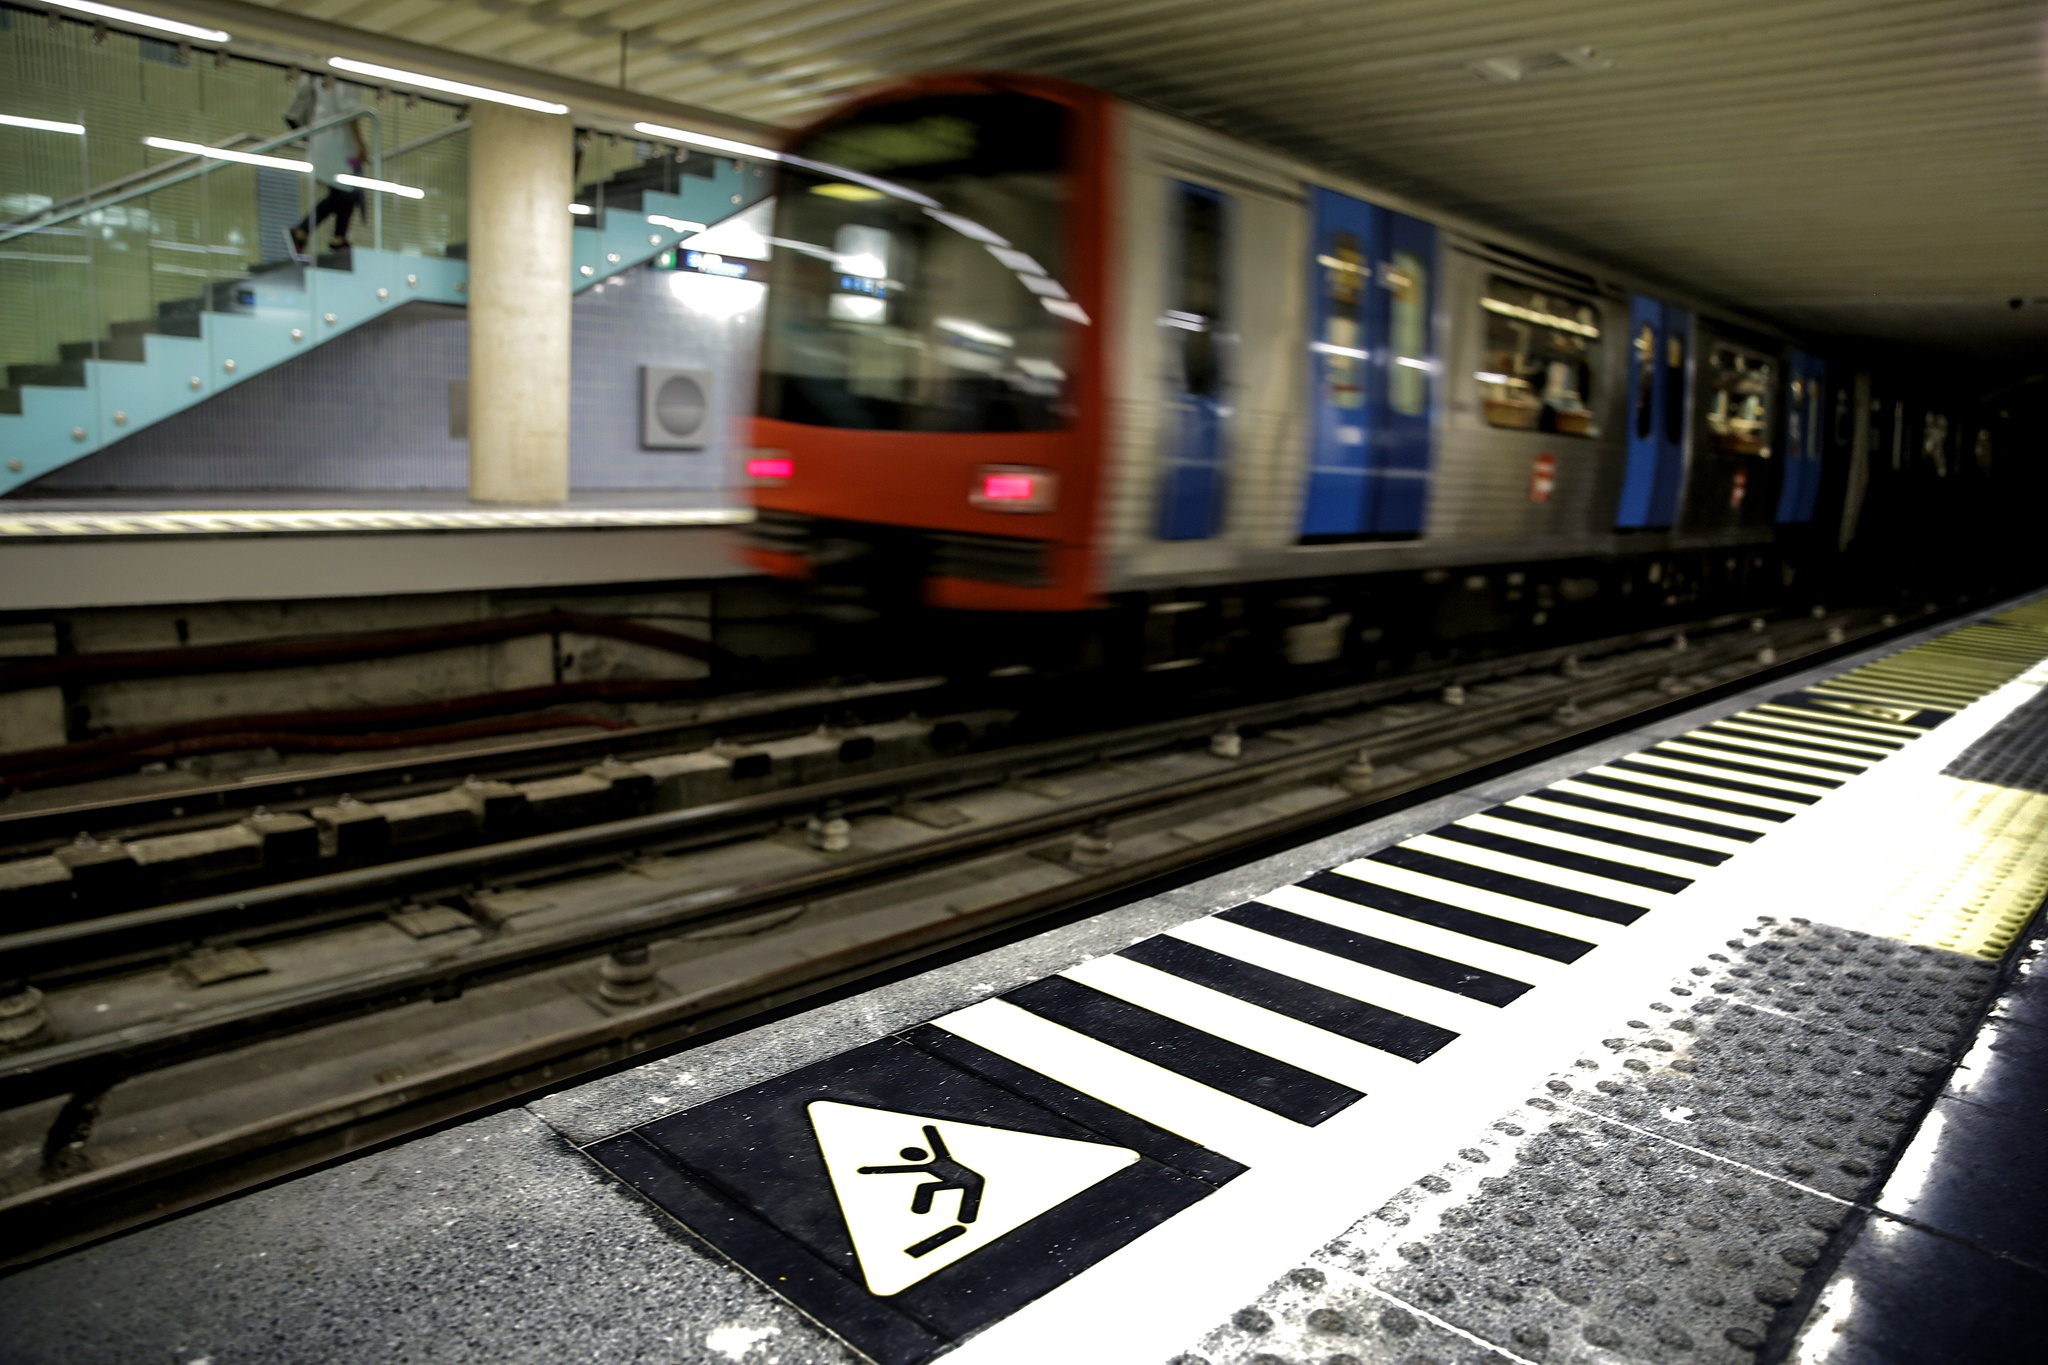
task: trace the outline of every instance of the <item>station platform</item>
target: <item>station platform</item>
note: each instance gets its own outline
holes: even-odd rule
[[[1259,860],[71,1253],[0,1279],[0,1361],[628,1361],[1279,1365],[1595,1361],[1926,1362],[2036,1360],[2048,1326],[2048,1179],[2030,1157],[2048,1097],[2048,978],[2035,921],[2048,876],[2048,597],[2014,603],[1688,710]]]

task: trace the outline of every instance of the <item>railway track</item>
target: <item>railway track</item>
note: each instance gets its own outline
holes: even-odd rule
[[[623,770],[658,770],[664,754],[613,765],[648,801],[640,812],[494,839],[484,819],[466,844],[351,863],[311,815],[323,852],[274,879],[96,914],[74,897],[34,926],[0,934],[7,977],[34,984],[0,1000],[21,1041],[0,1056],[0,1255],[18,1261],[591,1071],[1089,901],[1280,838],[1891,629],[1891,616],[1846,612],[1771,622],[1741,616],[1108,731],[951,752],[912,736],[890,762],[853,772],[834,738],[784,786],[735,791],[734,752],[721,749],[723,792],[675,785],[668,807]]]

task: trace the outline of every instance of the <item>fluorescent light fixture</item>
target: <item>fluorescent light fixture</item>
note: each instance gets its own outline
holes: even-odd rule
[[[663,215],[647,215],[647,223],[678,233],[695,233],[705,231],[706,224],[679,219]]]
[[[989,246],[987,250],[1003,264],[1015,273],[1039,276],[1045,276],[1049,273],[1027,253],[997,246]]]
[[[634,125],[635,130],[659,138],[736,156],[778,162],[784,159],[781,153],[767,148],[723,138],[691,132],[674,127],[646,122],[639,122]]]
[[[83,136],[87,130],[83,125],[74,123],[48,120],[16,115],[0,114],[0,124],[28,129]]]
[[[152,136],[143,138],[145,145],[159,149],[179,152],[215,160],[220,160],[309,174],[314,170],[312,164],[306,161],[219,148],[193,142]]]
[[[226,32],[162,18],[88,0],[45,0],[57,8],[90,15],[103,19],[208,42],[223,43],[231,41],[231,35]]]
[[[882,195],[916,204],[930,210],[938,207],[938,202],[919,192],[889,181],[830,163],[816,162],[799,157],[784,155],[780,159],[788,164],[870,188]]]
[[[1599,326],[1575,319],[1544,312],[1490,297],[1482,297],[1481,304],[1483,309],[1500,315],[1589,338],[1597,338],[1600,334]]]
[[[1370,360],[1370,352],[1364,349],[1344,346],[1333,343],[1318,341],[1312,341],[1309,345],[1310,350],[1317,353],[1361,360]]]
[[[1511,377],[1503,373],[1489,372],[1475,372],[1475,379],[1482,383],[1506,385],[1512,382]]]
[[[1069,300],[1041,297],[1040,302],[1044,309],[1051,314],[1082,325],[1089,325],[1090,319],[1083,307]]]
[[[828,316],[835,320],[863,323],[880,323],[886,318],[887,300],[870,296],[840,293],[834,293],[828,297]]]
[[[573,215],[580,216],[586,216],[593,213],[592,206],[573,202],[568,205],[568,212]]]
[[[882,191],[868,186],[841,182],[828,182],[811,187],[810,194],[850,202],[873,202],[887,197]]]
[[[560,115],[569,112],[566,104],[541,100],[457,81],[401,70],[341,57],[328,59],[329,66],[342,71],[397,83],[548,114]]]
[[[1395,363],[1405,367],[1429,372],[1435,370],[1434,362],[1429,359],[1405,356],[1395,356]]]
[[[392,194],[411,199],[423,199],[426,195],[424,189],[391,182],[343,173],[336,176],[336,183],[344,186]]]
[[[1007,248],[1011,245],[1007,239],[973,220],[940,210],[935,206],[930,206],[925,209],[928,216],[966,237],[993,247]]]
[[[946,317],[935,319],[937,328],[971,341],[1002,349],[1013,349],[1016,343],[1013,336],[970,320]]]
[[[792,251],[829,262],[836,262],[838,256],[833,251],[817,245],[796,240],[776,237],[768,237],[766,242],[773,247]]]
[[[1069,295],[1062,285],[1046,276],[1030,274],[1019,274],[1015,277],[1031,292],[1046,298],[1057,299],[1067,299]]]

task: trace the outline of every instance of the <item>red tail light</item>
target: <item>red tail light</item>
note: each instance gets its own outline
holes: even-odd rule
[[[1052,511],[1055,503],[1057,476],[1053,471],[1034,467],[1003,465],[984,465],[976,470],[969,495],[970,505],[983,510],[1014,513],[1039,513]]]
[[[786,455],[777,453],[752,456],[747,459],[745,467],[749,478],[757,481],[776,482],[786,482],[794,476],[794,460]]]

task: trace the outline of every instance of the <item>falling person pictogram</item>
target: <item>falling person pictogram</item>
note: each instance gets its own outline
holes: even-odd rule
[[[930,1151],[916,1147],[904,1147],[899,1154],[908,1165],[860,1166],[856,1173],[863,1175],[918,1173],[932,1178],[913,1190],[911,1208],[913,1214],[929,1215],[936,1195],[951,1190],[960,1194],[955,1224],[904,1249],[906,1254],[916,1259],[964,1234],[977,1217],[985,1184],[984,1177],[953,1159],[936,1127],[928,1124],[921,1127]]]

